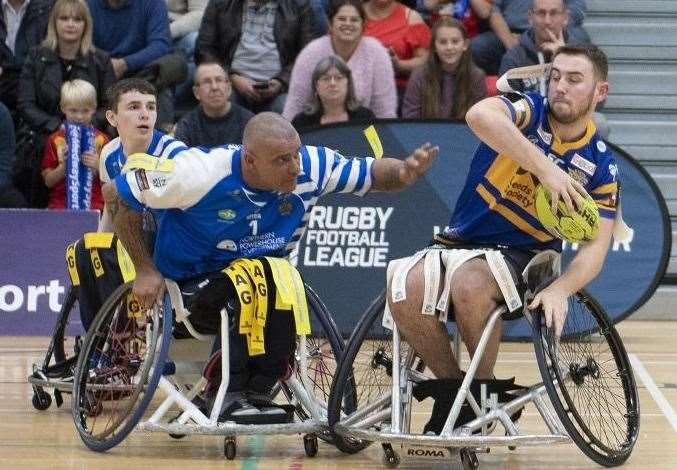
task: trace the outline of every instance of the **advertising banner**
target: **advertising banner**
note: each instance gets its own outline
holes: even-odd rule
[[[96,211],[82,211],[19,209],[0,209],[0,258],[3,264],[0,270],[0,335],[50,335],[65,297],[66,290],[70,284],[67,271],[65,256],[66,245],[80,238],[84,232],[97,230],[98,216]],[[72,332],[76,331],[79,323],[79,314],[76,310],[71,316],[73,327]]]

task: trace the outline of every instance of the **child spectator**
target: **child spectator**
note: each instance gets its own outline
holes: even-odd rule
[[[412,72],[403,100],[402,118],[442,118],[463,120],[468,109],[475,103],[487,96],[487,90],[484,73],[473,64],[469,48],[470,44],[463,24],[452,17],[443,17],[433,26],[431,52],[425,64]]]
[[[42,175],[49,192],[48,209],[103,209],[103,202],[100,184],[97,174],[100,151],[108,141],[106,135],[92,126],[92,119],[96,110],[97,99],[95,87],[85,80],[76,79],[64,83],[61,88],[61,108],[66,120],[58,130],[48,136],[42,162]]]

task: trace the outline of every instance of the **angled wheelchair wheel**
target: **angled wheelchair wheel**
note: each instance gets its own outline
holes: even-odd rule
[[[141,312],[131,294],[132,283],[128,283],[117,288],[101,308],[84,340],[75,373],[72,406],[72,414],[76,428],[82,440],[90,449],[101,452],[108,450],[122,441],[136,425],[148,406],[162,374],[171,336],[172,313],[168,295],[163,303],[145,312]]]
[[[553,334],[546,326],[542,311],[534,316],[533,336],[539,368],[551,402],[561,422],[576,445],[591,459],[601,465],[609,467],[621,465],[630,455],[638,436],[640,417],[638,394],[631,366],[623,344],[616,330],[601,306],[583,290],[568,299],[568,312],[560,342],[556,342]]]
[[[390,409],[390,399],[379,405],[378,401],[391,393],[392,381],[392,364],[393,352],[392,331],[382,326],[382,321],[385,304],[385,292],[382,292],[372,303],[360,319],[347,343],[338,371],[335,376],[329,400],[328,419],[330,427],[369,407],[369,415],[373,416],[380,411]],[[368,441],[336,435],[336,445],[341,451],[351,454],[359,452],[372,443]],[[409,354],[407,344],[402,341],[401,354],[403,366],[408,367],[413,357]],[[379,429],[383,423],[376,422],[366,425],[361,429]],[[346,402],[352,404],[348,408]]]
[[[312,386],[312,390],[308,390],[323,410],[327,409],[331,387],[339,362],[344,350],[344,342],[336,325],[331,315],[319,297],[310,287],[306,285],[306,296],[308,303],[311,320],[313,324],[313,334],[306,337],[307,367],[306,371],[308,384]],[[293,391],[283,382],[280,387],[285,396],[290,402],[294,402]],[[309,413],[298,404],[296,413],[301,420],[309,419]],[[328,432],[327,434],[318,434],[318,437],[333,444],[335,438]],[[300,368],[296,368],[295,373],[298,379],[302,380]],[[346,405],[350,409],[354,409],[356,403],[347,401]]]

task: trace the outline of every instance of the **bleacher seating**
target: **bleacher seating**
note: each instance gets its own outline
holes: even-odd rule
[[[670,212],[673,229],[673,248],[666,278],[666,284],[674,284],[677,279],[677,0],[587,0],[589,10],[585,25],[594,42],[603,47],[610,59],[610,83],[612,90],[604,110],[611,127],[609,140],[619,145],[640,161],[653,177],[664,195]],[[642,319],[650,311],[662,317],[671,310],[670,303],[677,300],[677,288],[665,284],[641,312]]]

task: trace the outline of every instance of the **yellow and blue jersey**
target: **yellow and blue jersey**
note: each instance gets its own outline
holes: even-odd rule
[[[522,168],[508,155],[497,152],[482,142],[474,155],[467,179],[449,223],[444,232],[447,237],[465,242],[493,244],[530,249],[551,249],[561,250],[561,241],[548,232],[537,219],[535,207],[536,186],[540,183],[535,176]],[[613,153],[598,135],[593,121],[589,122],[584,135],[574,142],[563,142],[552,132],[549,121],[547,99],[537,94],[514,94],[500,97],[507,105],[517,126],[529,140],[542,150],[544,158],[549,158],[574,179],[583,185],[597,203],[601,217],[614,220],[616,213],[618,182],[618,168]]]

